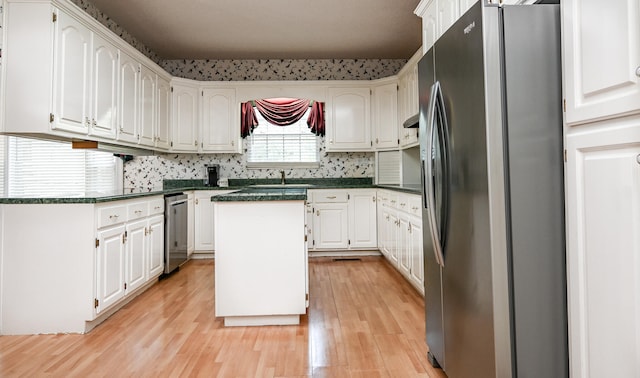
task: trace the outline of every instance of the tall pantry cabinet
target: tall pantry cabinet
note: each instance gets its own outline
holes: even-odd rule
[[[640,256],[640,3],[636,0],[615,0],[604,3],[596,0],[562,0],[565,114],[567,249],[570,364],[572,377],[636,377],[640,375]]]

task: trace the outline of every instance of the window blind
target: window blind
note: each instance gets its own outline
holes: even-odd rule
[[[378,162],[377,166],[378,170],[378,184],[392,184],[396,185],[400,184],[400,151],[385,151],[378,153]]]
[[[308,111],[297,123],[287,126],[280,126],[269,124],[262,116],[259,112],[255,112],[259,123],[249,138],[248,151],[248,163],[318,163],[317,138],[309,129],[306,124],[309,111]]]
[[[5,162],[5,177],[7,177],[7,195],[15,196],[73,195],[84,192],[110,192],[117,188],[117,168],[118,160],[110,153],[91,150],[73,150],[69,144],[65,143],[9,137]]]

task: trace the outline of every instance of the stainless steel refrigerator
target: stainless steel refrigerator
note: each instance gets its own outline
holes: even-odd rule
[[[430,362],[441,365],[450,378],[485,377],[568,377],[568,359],[565,248],[560,35],[559,5],[537,5],[498,6],[479,1],[440,37],[419,63],[419,85],[420,107],[419,129],[422,170],[425,271],[426,333]]]

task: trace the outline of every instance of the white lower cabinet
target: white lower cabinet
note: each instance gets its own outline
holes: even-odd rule
[[[313,246],[317,249],[326,249],[341,250],[348,249],[349,245],[348,232],[348,203],[318,203],[314,205],[315,209],[314,230],[314,241]]]
[[[368,190],[362,189],[358,190],[350,191],[348,196],[349,198],[348,208],[349,214],[349,246],[352,248],[366,248],[373,249],[377,248],[377,240],[376,195],[376,190]]]
[[[640,116],[629,118],[622,118],[584,126],[584,132],[572,128],[566,138],[567,158],[566,180],[567,236],[567,271],[570,359],[572,377],[640,377],[640,337],[640,217]]]
[[[205,190],[203,191],[196,191],[194,195],[194,253],[212,253],[215,249],[214,222],[214,207],[211,201],[211,196],[227,194],[233,191],[227,190]]]
[[[126,279],[124,283],[124,290],[131,291],[136,289],[145,284],[147,268],[145,264],[145,257],[147,246],[147,221],[143,219],[126,224],[124,241],[126,245]]]
[[[187,225],[187,244],[188,258],[192,255],[195,249],[194,229],[195,227],[194,221],[195,219],[194,213],[195,209],[194,205],[195,201],[195,197],[194,192],[187,192],[188,200],[188,208],[187,212],[188,216]]]
[[[110,308],[124,297],[136,291],[164,272],[164,200],[161,195],[150,199],[121,201],[96,206],[97,231],[96,244],[96,297],[94,301],[95,315],[99,314]]]
[[[147,250],[148,252],[148,265],[147,280],[152,279],[163,273],[164,269],[164,215],[157,215],[150,218],[147,226],[149,234]]]
[[[381,204],[379,207],[378,222],[381,223],[378,247],[387,259],[420,293],[424,294],[424,266],[422,225],[421,212],[421,199],[419,195],[395,192],[387,190],[378,190],[378,200]]]
[[[414,217],[409,219],[409,229],[410,257],[411,261],[410,278],[411,283],[422,293],[424,294],[424,260],[423,243],[422,222],[420,218]]]
[[[96,265],[96,297],[94,305],[96,314],[100,313],[114,304],[123,298],[125,293],[124,283],[125,279],[125,250],[124,239],[125,225],[113,227],[97,232]]]
[[[311,214],[313,214],[313,230],[311,237],[310,250],[331,250],[335,251],[346,250],[368,250],[377,249],[376,190],[372,189],[319,189],[308,191],[308,199]]]

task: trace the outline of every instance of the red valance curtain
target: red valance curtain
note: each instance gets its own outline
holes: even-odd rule
[[[270,123],[275,125],[284,126],[293,124],[301,119],[306,112],[311,100],[288,98],[272,98],[268,99],[255,100],[256,107],[263,117]],[[241,136],[244,138],[252,133],[253,129],[258,125],[257,118],[251,102],[241,103]],[[312,106],[307,122],[310,129],[317,135],[324,135],[324,103],[315,101]]]
[[[241,104],[241,137],[244,138],[251,134],[254,128],[258,126],[258,122],[251,102],[246,102]]]
[[[281,126],[285,126],[293,124],[302,118],[308,109],[310,101],[304,99],[282,98],[273,98],[269,99],[255,100],[256,108],[269,123]]]
[[[317,135],[325,135],[325,126],[324,103],[322,102],[314,101],[309,115],[307,119],[307,124],[311,131],[312,132]]]

